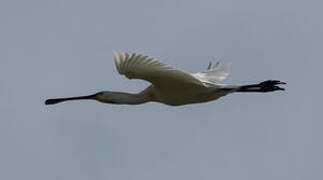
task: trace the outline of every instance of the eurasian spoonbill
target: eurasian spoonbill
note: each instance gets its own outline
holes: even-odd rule
[[[285,89],[276,85],[281,84],[287,84],[277,80],[270,80],[262,82],[258,84],[246,85],[234,85],[220,84],[219,82],[225,79],[229,75],[230,64],[220,65],[218,63],[214,66],[210,63],[206,71],[197,73],[188,73],[173,67],[150,56],[146,56],[134,53],[132,54],[114,51],[113,54],[116,67],[119,73],[130,79],[140,79],[145,80],[151,83],[151,85],[139,93],[131,93],[107,91],[99,92],[91,95],[74,97],[49,99],[45,101],[45,105],[55,104],[61,102],[73,100],[84,100],[89,99],[111,104],[140,104],[152,101],[174,106],[212,101],[231,93],[238,92],[259,92],[263,93]]]

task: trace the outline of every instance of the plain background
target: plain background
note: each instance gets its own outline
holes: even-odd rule
[[[55,0],[0,0],[0,179],[9,180],[29,179],[38,180],[91,180],[95,179],[128,180],[154,180],[177,179],[194,180],[198,179],[209,180],[219,179],[224,180],[286,180],[323,179],[322,114],[322,88],[323,2],[318,0],[202,0],[198,1],[190,0],[127,0]],[[224,83],[239,84],[257,83],[271,78],[288,82],[287,91],[264,94],[233,94],[210,103],[173,107],[155,103],[151,103],[135,106],[117,106],[88,101],[62,103],[54,106],[44,106],[44,100],[48,98],[85,95],[102,90],[116,90],[137,92],[149,85],[146,81],[128,80],[116,72],[111,54],[112,50],[120,50],[151,55],[176,67],[192,72],[205,71],[209,61],[232,62],[232,73]]]

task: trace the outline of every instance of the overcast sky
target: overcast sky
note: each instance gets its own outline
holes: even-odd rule
[[[7,180],[31,179],[36,180],[163,180],[167,179],[204,180],[260,180],[286,180],[323,179],[322,111],[323,21],[322,1],[314,0],[171,0],[105,0],[56,0],[0,0],[0,179]],[[117,74],[111,54],[112,50],[120,50],[151,55],[176,67],[192,72],[205,71],[209,61],[232,62],[232,73],[224,83],[240,84],[257,83],[271,78],[288,82],[287,91],[264,94],[232,94],[210,103],[172,107],[161,104],[151,103],[136,106],[103,104],[93,101],[68,102],[51,106],[44,106],[44,100],[48,98],[85,95],[102,90],[111,90],[137,92],[148,86],[147,82],[127,79]]]

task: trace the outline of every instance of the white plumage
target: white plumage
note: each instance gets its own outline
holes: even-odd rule
[[[121,52],[113,51],[114,60],[118,72],[130,79],[140,79],[145,80],[151,83],[151,85],[141,92],[136,94],[126,93],[121,92],[103,91],[92,95],[75,97],[50,99],[46,100],[45,104],[53,104],[70,100],[93,99],[104,103],[117,104],[139,104],[151,101],[153,101],[175,106],[188,104],[205,102],[217,99],[230,93],[235,92],[267,92],[279,90],[285,90],[275,85],[280,84],[287,84],[276,80],[270,80],[257,84],[240,86],[238,85],[233,85],[219,84],[219,82],[225,79],[229,74],[231,64],[219,65],[219,62],[214,66],[210,63],[206,71],[195,73],[189,73],[173,67],[150,56],[146,56],[134,53],[130,54]]]
[[[125,76],[130,79],[140,79],[145,80],[150,82],[156,86],[166,86],[168,87],[173,86],[191,85],[203,86],[202,82],[200,81],[194,76],[181,70],[177,69],[150,56],[145,56],[138,54],[134,53],[130,55],[127,53],[113,51],[114,58],[117,70],[121,74]]]
[[[229,74],[230,70],[231,64],[227,64],[221,65],[218,63],[213,67],[211,67],[212,65],[211,61],[210,64],[207,70],[207,71],[196,73],[195,73],[192,75],[198,79],[203,82],[214,83],[218,83],[223,80],[226,79]]]

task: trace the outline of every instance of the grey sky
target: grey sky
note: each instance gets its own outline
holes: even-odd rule
[[[265,1],[261,0],[203,0],[199,1],[169,0],[160,1],[142,0],[135,1],[111,0],[106,1],[62,0],[55,1],[43,0],[1,0],[0,6],[0,179],[13,180],[23,179],[44,180],[72,179],[85,180],[95,179],[132,180],[198,179],[245,180],[284,180],[323,179],[322,108],[322,70],[323,24],[322,1],[278,0]],[[111,50],[121,50],[151,55],[176,67],[192,72],[203,71],[210,60],[233,63],[232,72],[225,83],[243,84],[254,83],[269,79],[277,79],[288,82],[287,91],[267,94],[233,94],[210,103],[173,107],[152,103],[136,106],[112,106],[91,101],[73,102],[47,107],[42,104],[46,98],[66,96],[83,95],[101,90],[118,90],[136,92],[146,87],[148,83],[136,80],[129,80],[117,74],[111,55]]]

